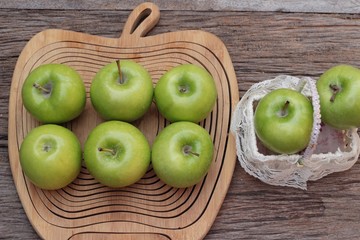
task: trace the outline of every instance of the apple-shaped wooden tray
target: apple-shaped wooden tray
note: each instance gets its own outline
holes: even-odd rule
[[[116,237],[123,239],[200,239],[204,237],[212,225],[226,195],[232,176],[236,160],[236,150],[234,138],[229,132],[231,115],[235,106],[239,99],[237,82],[232,63],[227,50],[222,41],[212,34],[201,31],[191,31],[173,32],[151,36],[145,36],[157,23],[161,14],[155,4],[145,3],[138,6],[130,15],[125,25],[121,36],[117,39],[107,38],[69,31],[52,29],[38,33],[28,42],[18,59],[12,81],[10,97],[8,134],[10,163],[14,181],[23,206],[30,221],[39,236],[45,239],[88,239],[97,238],[106,239]],[[218,94],[217,102],[211,114],[199,124],[207,129],[212,137],[215,148],[213,163],[206,177],[196,186],[184,189],[171,188],[159,180],[151,168],[141,180],[129,187],[118,189],[107,188],[95,181],[84,167],[76,180],[65,188],[55,191],[44,191],[33,186],[24,175],[19,162],[19,148],[24,138],[29,131],[40,124],[24,108],[21,97],[21,87],[28,73],[41,64],[50,63],[64,63],[76,69],[82,75],[87,91],[87,105],[80,117],[63,125],[74,131],[83,144],[90,130],[103,121],[93,109],[89,99],[89,87],[96,72],[104,65],[117,59],[132,59],[142,64],[152,74],[154,85],[161,75],[172,67],[185,63],[197,64],[207,69],[215,78]],[[168,124],[153,105],[144,117],[134,123],[146,136],[151,144],[158,132]]]

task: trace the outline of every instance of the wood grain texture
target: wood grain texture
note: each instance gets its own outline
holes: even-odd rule
[[[283,73],[297,76],[307,75],[316,78],[327,68],[339,63],[347,63],[360,66],[359,38],[360,17],[353,14],[327,14],[305,13],[215,11],[203,11],[187,10],[185,11],[163,11],[157,27],[149,33],[151,35],[178,30],[194,29],[207,31],[219,36],[228,49],[234,65],[241,96],[254,83]],[[307,191],[281,187],[269,186],[246,174],[237,163],[227,196],[215,221],[205,239],[348,239],[360,239],[360,227],[360,166],[357,162],[349,171],[333,174],[315,182],[310,182]],[[12,178],[7,150],[7,135],[8,101],[11,79],[17,58],[25,44],[34,34],[49,28],[67,29],[107,37],[119,37],[130,10],[86,10],[82,11],[70,10],[65,11],[28,9],[19,7],[19,9],[0,9],[0,88],[0,186],[2,190],[0,197],[0,239],[39,239],[26,217],[18,198]]]
[[[336,13],[360,13],[360,0],[347,1],[331,0],[304,1],[294,0],[284,0],[280,1],[266,0],[244,0],[240,1],[218,0],[200,0],[196,1],[190,0],[185,0],[181,1],[175,0],[153,0],[152,2],[158,5],[163,10],[174,10],[197,11],[268,11],[291,12]],[[131,10],[144,1],[138,0],[118,1],[114,0],[100,1],[95,0],[81,1],[74,1],[58,0],[45,1],[38,0],[30,1],[22,0],[12,1],[0,0],[0,8],[19,9],[43,9],[92,10]]]

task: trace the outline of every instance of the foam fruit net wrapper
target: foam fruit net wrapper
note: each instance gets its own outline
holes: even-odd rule
[[[358,159],[360,151],[360,139],[356,128],[348,130],[337,130],[321,122],[319,98],[316,88],[315,80],[308,77],[303,78],[281,75],[274,79],[268,80],[252,85],[250,89],[246,92],[237,105],[231,121],[231,130],[236,139],[237,154],[239,162],[246,172],[266,183],[273,185],[293,187],[303,189],[307,189],[307,182],[317,180],[331,173],[336,172],[344,171],[352,167]],[[253,118],[256,105],[267,93],[280,88],[287,88],[297,90],[309,98],[312,102],[314,113],[314,121],[310,143],[305,150],[296,154],[289,155],[285,154],[280,155],[276,154],[265,148],[256,136],[255,131]]]

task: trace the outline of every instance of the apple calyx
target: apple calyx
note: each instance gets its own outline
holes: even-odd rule
[[[180,85],[179,87],[179,91],[182,93],[188,93],[189,91],[189,86],[187,85]]]
[[[200,154],[192,151],[192,147],[188,145],[185,145],[183,148],[183,152],[186,156],[187,155],[191,154],[198,157],[200,156]]]
[[[284,117],[288,115],[288,109],[290,102],[291,101],[286,100],[286,101],[280,111],[279,114],[280,117]]]
[[[125,78],[122,73],[120,64],[120,60],[117,60],[116,62],[118,70],[119,76],[119,80],[117,81],[121,84],[124,84],[125,82]]]
[[[39,90],[46,94],[47,95],[49,95],[51,92],[51,84],[47,84],[44,86],[39,85],[41,84],[35,83],[34,82],[33,87],[34,87]]]
[[[43,151],[48,152],[51,150],[51,145],[47,144],[44,144],[43,147]]]
[[[108,152],[112,154],[113,155],[117,154],[116,153],[116,150],[108,148],[104,148],[100,147],[99,146],[98,151],[103,152]]]
[[[335,100],[336,95],[341,91],[341,89],[338,85],[332,84],[329,85],[329,86],[332,91],[332,95],[330,99],[330,102],[334,102]]]

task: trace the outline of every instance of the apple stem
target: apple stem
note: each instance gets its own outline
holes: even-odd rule
[[[118,70],[119,76],[119,83],[122,84],[124,83],[124,81],[121,70],[120,61],[121,60],[117,60],[116,62]]]
[[[190,151],[189,151],[185,153],[190,154],[191,154],[198,157],[200,156],[200,154]]]
[[[45,88],[40,85],[36,83],[34,83],[33,86],[34,87],[46,93],[50,93],[51,91],[49,89]]]
[[[334,102],[336,96],[339,91],[340,93],[341,88],[334,84],[330,84],[330,86],[329,86],[333,92],[333,94],[330,99],[331,102]]]
[[[99,147],[98,150],[98,151],[109,152],[113,155],[117,154],[115,153],[117,152],[113,149]]]
[[[286,116],[287,114],[287,110],[290,103],[287,99],[286,101],[283,107],[282,107],[280,115],[282,116]]]
[[[191,151],[191,146],[186,145],[183,149],[184,153],[188,155],[189,154],[191,154],[198,157],[201,155],[195,152]]]

